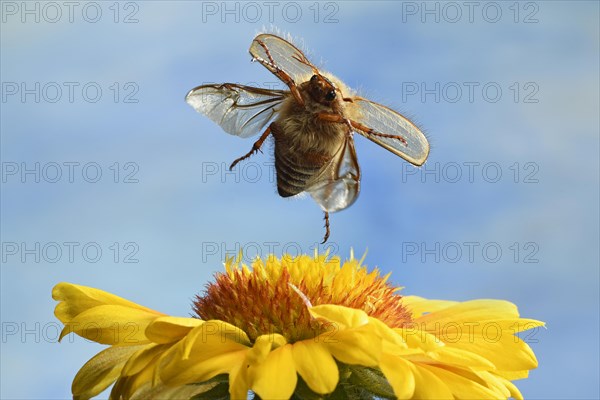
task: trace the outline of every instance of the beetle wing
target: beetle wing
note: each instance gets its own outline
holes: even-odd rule
[[[420,129],[416,125],[399,113],[383,105],[361,98],[356,98],[352,101],[359,107],[361,116],[358,122],[372,129],[376,132],[382,134],[399,136],[405,139],[406,143],[397,138],[382,137],[374,135],[358,130],[357,132],[391,152],[401,157],[412,164],[419,166],[425,162],[429,153],[429,144],[427,139]]]
[[[358,163],[353,140],[349,137],[340,148],[337,154],[333,157],[332,161],[327,164],[315,178],[313,184],[306,190],[321,207],[325,212],[335,212],[346,208],[353,204],[357,198],[360,190],[360,169]]]
[[[270,34],[260,34],[254,38],[249,51],[253,58],[253,60],[257,60],[274,74],[279,77],[278,73],[280,70],[284,72],[292,78],[295,84],[299,84],[306,80],[313,74],[318,73],[318,69],[306,58],[302,51],[289,42],[277,36]]]
[[[223,84],[212,84],[200,86],[193,89],[186,95],[186,101],[198,112],[205,115],[220,126],[228,133],[244,138],[252,136],[261,132],[265,126],[277,116],[279,110],[279,106],[289,92],[280,90],[272,90],[228,83]]]

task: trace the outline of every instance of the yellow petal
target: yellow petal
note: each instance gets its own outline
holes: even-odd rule
[[[275,334],[264,335],[258,336],[252,348],[248,353],[249,363],[259,363],[263,362],[271,351],[276,348],[286,345],[287,341],[283,335],[273,333]]]
[[[475,376],[479,379],[475,379],[485,386],[498,393],[502,397],[507,399],[511,397],[511,392],[504,383],[505,381],[504,379],[492,373],[485,371],[478,371],[474,372],[458,368],[452,371],[462,375],[469,379],[473,379],[472,376]]]
[[[513,383],[506,379],[502,377],[498,376],[497,378],[503,383],[510,393],[510,397],[511,397],[517,400],[523,400],[523,396],[519,390]]]
[[[410,326],[406,328],[398,328],[394,329],[395,333],[402,337],[409,348],[420,349],[427,352],[435,350],[445,345],[439,338],[428,332],[420,329],[416,326]]]
[[[456,398],[463,399],[475,399],[479,400],[488,399],[498,399],[498,394],[474,381],[449,371],[443,368],[438,368],[434,366],[421,365],[421,370],[427,370],[443,381],[446,386]]]
[[[444,346],[435,351],[427,353],[427,356],[443,364],[462,366],[477,370],[495,370],[495,365],[485,358],[474,353],[449,346]]]
[[[246,357],[242,362],[232,366],[229,373],[229,392],[231,400],[246,400],[248,397],[248,393],[250,386],[248,379],[248,368],[247,368],[249,364]]]
[[[170,343],[179,340],[188,334],[191,329],[202,324],[202,320],[195,318],[189,318],[166,316],[164,317],[160,317],[154,320],[146,329],[145,333],[148,338],[155,343]]]
[[[165,351],[169,346],[151,344],[151,345],[146,346],[130,356],[121,373],[124,376],[129,376],[134,375],[138,373],[143,369],[158,355]]]
[[[339,380],[339,373],[337,365],[333,357],[323,344],[310,340],[298,341],[292,345],[292,353],[295,365],[297,371],[304,380],[311,390],[319,394],[325,394],[333,392]]]
[[[192,347],[197,345],[205,352],[210,346],[206,344],[228,343],[233,342],[242,344],[246,346],[250,346],[250,342],[245,332],[234,326],[225,322],[217,320],[207,320],[191,330],[186,336],[184,342],[184,359],[193,351]]]
[[[439,365],[438,367],[452,373],[471,381],[494,392],[497,398],[510,398],[510,392],[504,384],[501,378],[487,371],[473,371],[469,369],[456,367]],[[448,386],[452,389],[451,385]]]
[[[160,383],[154,386],[149,381],[140,386],[129,400],[167,399],[191,399],[196,395],[201,394],[211,389],[214,384],[208,383],[210,384],[186,385],[184,386],[170,387]]]
[[[496,332],[503,331],[510,335],[527,330],[541,327],[545,325],[543,322],[531,319],[513,318],[508,319],[497,319],[473,321],[454,322],[450,322],[443,325],[439,322],[419,323],[413,323],[414,329],[423,329],[438,336],[443,342],[450,343],[462,340],[473,340],[473,334],[481,334],[489,336],[495,336]]]
[[[373,327],[381,338],[388,343],[396,345],[402,348],[406,348],[408,347],[404,338],[386,324],[377,318],[373,318],[369,317],[369,325]]]
[[[413,373],[413,368],[411,368],[410,363],[400,357],[396,357],[388,354],[382,354],[379,365],[379,367],[392,387],[397,398],[404,399],[412,398],[415,388],[415,379]]]
[[[159,367],[172,348],[177,344],[171,342],[170,344],[154,345],[150,351],[144,353],[139,351],[132,355],[124,367],[121,376],[113,387],[110,399],[128,399],[149,382],[151,387],[161,384]]]
[[[415,382],[415,390],[413,396],[416,399],[434,399],[439,400],[454,399],[453,394],[443,380],[436,375],[421,365],[410,364],[414,376]]]
[[[498,326],[502,329],[508,331],[512,333],[516,333],[525,331],[541,327],[545,327],[545,323],[541,321],[532,319],[517,318],[519,319],[498,320],[494,320],[493,323]]]
[[[518,337],[506,333],[497,338],[477,336],[471,341],[466,340],[451,344],[450,346],[474,353],[485,358],[494,364],[497,369],[501,371],[517,371],[534,369],[538,365],[536,357],[531,348]]]
[[[451,306],[458,303],[454,301],[438,300],[431,300],[416,296],[402,296],[402,303],[412,314],[413,318],[418,318],[426,313],[430,313],[438,311]]]
[[[199,343],[193,347],[193,351],[190,353],[188,358],[184,358],[184,347],[182,342],[177,343],[166,353],[159,367],[159,372],[161,381],[170,386],[198,383],[211,379],[215,376],[220,374],[227,373],[245,362],[246,354],[249,348],[233,341],[222,343],[218,341],[213,341],[210,343]]]
[[[508,380],[517,380],[524,379],[528,378],[529,374],[529,370],[511,371],[507,371],[495,370],[494,372],[495,374]]]
[[[345,329],[358,327],[367,324],[369,321],[369,317],[364,311],[347,307],[336,305],[326,304],[328,305],[320,305],[312,307],[309,310],[314,317],[324,319],[333,323],[336,329]]]
[[[466,321],[483,321],[497,319],[519,318],[518,308],[512,303],[502,300],[481,299],[479,300],[474,300],[458,303],[440,310],[427,314],[415,319],[415,323],[420,324],[424,323],[428,324],[431,323],[436,324],[443,329],[447,326],[459,324]]]
[[[250,349],[246,343],[240,343],[235,339],[242,339],[242,342],[247,342],[247,337],[244,333],[241,338],[235,327],[221,321],[208,321],[192,329],[185,339],[177,343],[165,353],[160,364],[160,377],[162,381],[171,385],[196,383],[204,381],[222,373],[227,373],[238,368],[240,364],[246,363],[247,354]]]
[[[285,345],[270,352],[266,359],[262,363],[251,365],[248,369],[248,374],[252,390],[258,394],[263,399],[289,399],[292,395],[295,389],[297,382],[297,375],[294,364],[291,345]]]
[[[233,399],[246,399],[248,395],[248,391],[250,387],[250,379],[248,375],[248,366],[263,363],[273,349],[278,348],[287,344],[287,340],[281,334],[270,334],[258,336],[252,347],[245,351],[245,356],[242,362],[232,365],[229,371],[229,385],[230,397]]]
[[[343,363],[350,364],[355,364],[372,367],[377,367],[382,350],[382,341],[380,337],[372,327],[365,325],[358,328],[335,332],[335,335],[322,335],[313,339],[317,341],[321,341],[335,358]]]
[[[74,378],[72,385],[72,391],[74,399],[83,400],[93,397],[99,394],[114,382],[119,376],[123,366],[129,357],[144,346],[133,346],[129,347],[111,347],[100,352],[83,365]]]
[[[159,316],[155,312],[132,308],[120,305],[101,305],[82,312],[65,324],[64,328],[59,339],[72,332],[90,340],[103,344],[116,345],[137,345],[150,342],[145,335],[145,331],[148,325]]]
[[[53,288],[52,293],[53,299],[61,302],[55,307],[55,315],[61,322],[65,323],[71,321],[74,317],[83,312],[94,307],[102,305],[118,305],[137,309],[149,312],[160,313],[104,291],[89,287],[62,282],[58,284]]]

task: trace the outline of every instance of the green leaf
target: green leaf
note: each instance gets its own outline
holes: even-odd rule
[[[393,389],[381,371],[377,369],[358,366],[349,366],[352,374],[348,380],[348,382],[354,386],[362,388],[371,393],[371,394],[380,398],[389,399],[396,399]]]

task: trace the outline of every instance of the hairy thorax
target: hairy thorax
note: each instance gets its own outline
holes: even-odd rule
[[[326,158],[333,156],[343,143],[349,132],[349,127],[344,123],[337,123],[323,120],[318,117],[319,113],[332,114],[340,114],[347,118],[351,118],[355,115],[354,104],[343,100],[343,97],[349,97],[354,94],[341,81],[330,75],[326,75],[341,91],[331,104],[322,104],[312,98],[308,91],[308,76],[305,82],[301,83],[298,88],[305,103],[302,107],[291,94],[282,103],[280,114],[275,122],[273,132],[277,145],[285,146],[287,151],[302,154],[310,153],[319,154]]]

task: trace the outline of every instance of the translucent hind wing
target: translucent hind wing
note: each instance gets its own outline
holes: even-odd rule
[[[269,122],[276,118],[279,110],[279,106],[289,92],[280,90],[272,90],[228,83],[223,84],[212,84],[200,86],[193,89],[186,95],[186,102],[192,106],[196,111],[206,116],[221,127],[227,133],[244,138],[259,134]]]

